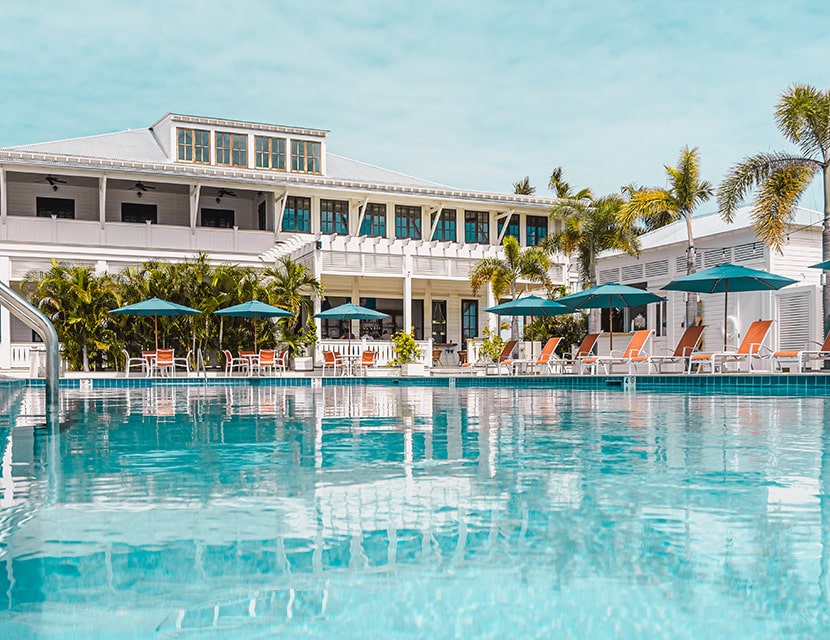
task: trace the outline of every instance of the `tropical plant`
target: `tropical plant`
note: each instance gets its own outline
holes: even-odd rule
[[[757,187],[757,193],[752,208],[753,228],[763,242],[779,252],[785,239],[785,224],[792,219],[794,206],[817,174],[822,176],[824,199],[824,212],[822,238],[822,260],[830,260],[830,90],[822,91],[810,85],[795,84],[786,90],[777,103],[775,111],[776,126],[786,139],[798,146],[800,153],[779,151],[763,152],[747,157],[732,167],[718,189],[717,195],[720,214],[727,223],[733,220],[736,211],[749,191]],[[830,279],[823,286],[822,296],[823,302],[824,333],[830,332]]]
[[[710,182],[699,178],[699,153],[697,148],[687,147],[682,148],[676,168],[665,164],[668,183],[666,188],[652,187],[646,188],[624,187],[623,192],[628,194],[628,201],[620,208],[619,217],[623,224],[631,226],[639,222],[643,223],[645,230],[655,229],[681,219],[685,220],[688,242],[686,255],[687,261],[686,273],[690,274],[696,272],[696,254],[692,223],[693,212],[698,205],[710,199],[713,195],[713,188]],[[686,327],[694,324],[697,305],[697,295],[689,295],[687,299],[686,314]]]
[[[324,291],[321,283],[307,266],[288,257],[282,257],[273,265],[262,270],[261,274],[263,290],[270,304],[281,307],[292,313],[292,317],[281,319],[276,323],[282,342],[288,345],[293,355],[305,350],[303,340],[295,340],[292,336],[301,333],[304,337],[309,335],[310,327],[314,326],[314,339],[311,344],[317,341],[316,328],[312,319],[314,297],[322,297]]]
[[[563,227],[562,231],[548,235],[537,246],[548,253],[559,251],[569,254],[576,254],[582,281],[587,287],[597,283],[596,264],[596,257],[602,251],[609,249],[617,249],[632,255],[639,255],[639,246],[637,235],[631,225],[624,224],[619,220],[618,213],[624,202],[622,196],[613,194],[596,199],[587,188],[572,195],[568,183],[560,182],[555,190],[561,195],[558,202],[550,209],[550,219],[561,222]],[[561,181],[561,170],[559,176]]]
[[[483,286],[489,284],[495,299],[499,300],[508,291],[512,300],[517,298],[519,280],[541,284],[548,288],[552,287],[548,273],[550,266],[550,259],[547,253],[538,247],[521,248],[517,239],[508,235],[503,241],[504,258],[482,258],[473,265],[469,275],[472,292],[475,296]],[[514,318],[511,328],[512,339],[516,339],[518,332],[518,319]]]
[[[513,183],[514,194],[523,195],[533,195],[536,190],[530,183],[529,176],[527,176],[517,182]]]
[[[479,361],[490,362],[496,362],[498,358],[501,354],[504,348],[505,342],[498,332],[492,331],[489,327],[485,327],[483,331],[483,338],[478,350],[478,357]]]
[[[393,345],[396,357],[389,361],[389,365],[401,365],[413,363],[422,355],[421,350],[414,338],[414,334],[401,331],[393,333],[390,339]]]
[[[59,263],[53,259],[49,271],[28,273],[24,281],[27,288],[34,286],[31,296],[32,302],[41,309],[54,325],[63,349],[63,355],[72,369],[89,371],[91,363],[96,369],[106,362],[114,363],[119,355],[113,332],[114,318],[108,312],[119,305],[119,293],[114,281],[108,274],[97,275],[90,266],[71,266]]]

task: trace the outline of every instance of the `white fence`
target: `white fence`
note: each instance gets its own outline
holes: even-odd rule
[[[315,357],[315,362],[319,364],[324,360],[322,354],[324,350],[346,355],[358,356],[367,350],[377,351],[377,366],[384,366],[396,356],[391,341],[386,340],[356,339],[349,340],[343,339],[325,339],[319,341],[316,346]],[[432,363],[432,340],[415,341],[421,351],[421,356],[418,361],[429,367]]]

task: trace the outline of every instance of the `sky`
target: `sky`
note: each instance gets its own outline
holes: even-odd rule
[[[794,150],[775,128],[774,107],[781,94],[795,82],[830,90],[830,3],[817,0],[697,0],[693,2],[600,0],[431,1],[134,0],[130,2],[30,0],[4,3],[0,36],[0,147],[148,127],[167,112],[327,129],[329,152],[455,187],[495,192],[511,192],[513,183],[528,175],[540,196],[551,196],[547,183],[552,169],[561,165],[566,180],[577,188],[589,187],[597,194],[617,192],[622,185],[665,186],[665,164],[674,165],[683,146],[699,147],[702,177],[717,185],[732,165],[756,151]],[[800,204],[820,210],[820,189],[811,188]]]

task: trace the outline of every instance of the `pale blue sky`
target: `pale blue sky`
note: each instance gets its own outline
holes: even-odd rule
[[[674,164],[683,145],[700,146],[703,176],[717,184],[729,166],[751,152],[789,148],[774,126],[773,109],[779,94],[795,81],[830,89],[830,3],[816,0],[722,0],[615,2],[607,0],[486,2],[326,1],[135,0],[131,2],[29,0],[4,4],[0,34],[0,147],[150,126],[167,111],[328,129],[331,152],[457,187],[504,192],[526,174],[543,196],[551,169],[559,164],[572,184],[606,194],[628,183],[664,185],[663,164]],[[814,188],[801,204],[820,209],[819,193]]]

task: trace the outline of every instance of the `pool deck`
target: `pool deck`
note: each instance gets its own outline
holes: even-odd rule
[[[394,386],[535,388],[600,390],[683,392],[698,393],[815,396],[830,396],[830,375],[820,372],[798,374],[757,371],[745,373],[687,374],[682,373],[587,375],[562,374],[550,375],[486,375],[480,370],[473,376],[469,370],[456,367],[440,367],[421,377],[402,377],[397,369],[380,370],[365,376],[342,376],[322,375],[320,368],[310,372],[289,372],[274,376],[240,376],[226,377],[223,372],[209,371],[206,377],[192,373],[175,377],[151,378],[135,375],[126,378],[123,372],[70,372],[62,375],[60,388],[90,391],[108,388],[143,388],[157,386],[318,386],[363,385]],[[30,378],[19,373],[0,372],[0,385],[39,387],[45,386],[44,378]]]

